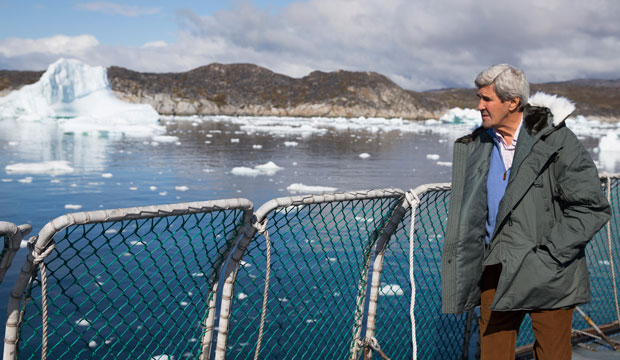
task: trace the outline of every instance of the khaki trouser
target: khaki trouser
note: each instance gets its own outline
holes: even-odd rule
[[[527,311],[511,311],[503,312],[493,311],[489,309],[494,297],[501,270],[501,264],[485,267],[481,282],[481,301],[479,322],[481,343],[481,360],[497,360],[506,359],[514,360],[516,343],[519,328],[526,313],[530,315],[534,334],[536,338],[534,345],[534,358],[538,360],[547,360],[551,359],[564,360],[570,360],[572,351],[570,339],[571,335],[573,308],[567,309]]]

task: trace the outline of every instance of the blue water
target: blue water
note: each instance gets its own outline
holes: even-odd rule
[[[105,135],[63,134],[52,124],[22,124],[0,120],[0,200],[0,221],[32,224],[34,235],[49,221],[61,215],[71,212],[241,197],[250,199],[256,208],[272,198],[293,195],[285,188],[294,183],[334,187],[341,191],[393,187],[407,190],[426,183],[449,182],[451,167],[440,164],[452,161],[452,141],[467,132],[466,128],[442,134],[431,132],[418,133],[333,130],[321,135],[276,135],[239,131],[239,125],[223,122],[194,123],[187,121],[166,123],[168,135],[178,136],[178,142],[162,142],[155,144],[152,139]],[[37,162],[65,159],[76,171],[61,175],[38,174],[10,174],[3,171],[6,165],[18,162]],[[271,161],[284,169],[271,176],[261,175],[254,177],[231,175],[233,167],[253,167]],[[22,249],[0,287],[0,298],[6,299],[25,256]],[[596,139],[586,138],[583,142],[595,158]],[[0,301],[0,325],[5,323],[6,301]],[[421,283],[421,291],[433,296],[431,304],[439,304],[438,294],[425,289]],[[419,324],[428,333],[433,333],[439,324]],[[390,261],[404,262],[404,247]],[[81,205],[81,210],[67,209],[64,205]],[[404,281],[406,274],[393,274],[399,282]],[[298,146],[286,147],[284,141],[296,141]],[[401,316],[408,317],[407,308],[402,308]],[[370,158],[360,158],[361,152],[370,154]],[[0,326],[0,335],[4,337],[4,326]],[[398,296],[388,298],[398,303]],[[252,145],[261,145],[262,149],[254,149]],[[260,299],[261,293],[250,295]],[[428,269],[436,275],[437,269]]]

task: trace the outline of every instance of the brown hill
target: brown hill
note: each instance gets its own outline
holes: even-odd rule
[[[160,113],[169,114],[279,115],[298,116],[366,116],[420,118],[432,117],[441,106],[413,92],[406,91],[384,76],[376,73],[339,71],[327,73],[316,71],[300,79],[289,77],[252,64],[211,64],[187,72],[158,74],[134,72],[120,67],[109,67],[108,74],[112,89],[125,99],[135,102],[151,103]]]

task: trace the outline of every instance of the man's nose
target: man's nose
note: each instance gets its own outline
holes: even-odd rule
[[[484,100],[479,100],[479,101],[478,105],[477,110],[481,111],[485,109],[485,105],[483,101]]]

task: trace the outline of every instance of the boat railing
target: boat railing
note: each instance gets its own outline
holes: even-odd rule
[[[374,357],[441,359],[466,358],[471,350],[470,340],[477,330],[471,314],[451,315],[441,314],[441,254],[450,193],[450,184],[428,184],[409,191],[385,189],[275,198],[256,209],[248,199],[232,199],[64,214],[48,223],[28,241],[26,258],[9,298],[3,358],[83,358],[102,357],[175,359],[338,358],[358,359]],[[620,323],[616,275],[620,271],[619,196],[620,175],[601,175],[601,182],[613,207],[613,218],[592,240],[586,250],[592,288],[592,302],[581,307],[598,324]],[[0,221],[0,235],[6,240],[0,264],[0,275],[5,273],[29,228]],[[526,319],[517,343],[522,346],[534,341]],[[579,331],[590,325],[576,316],[573,325]]]

